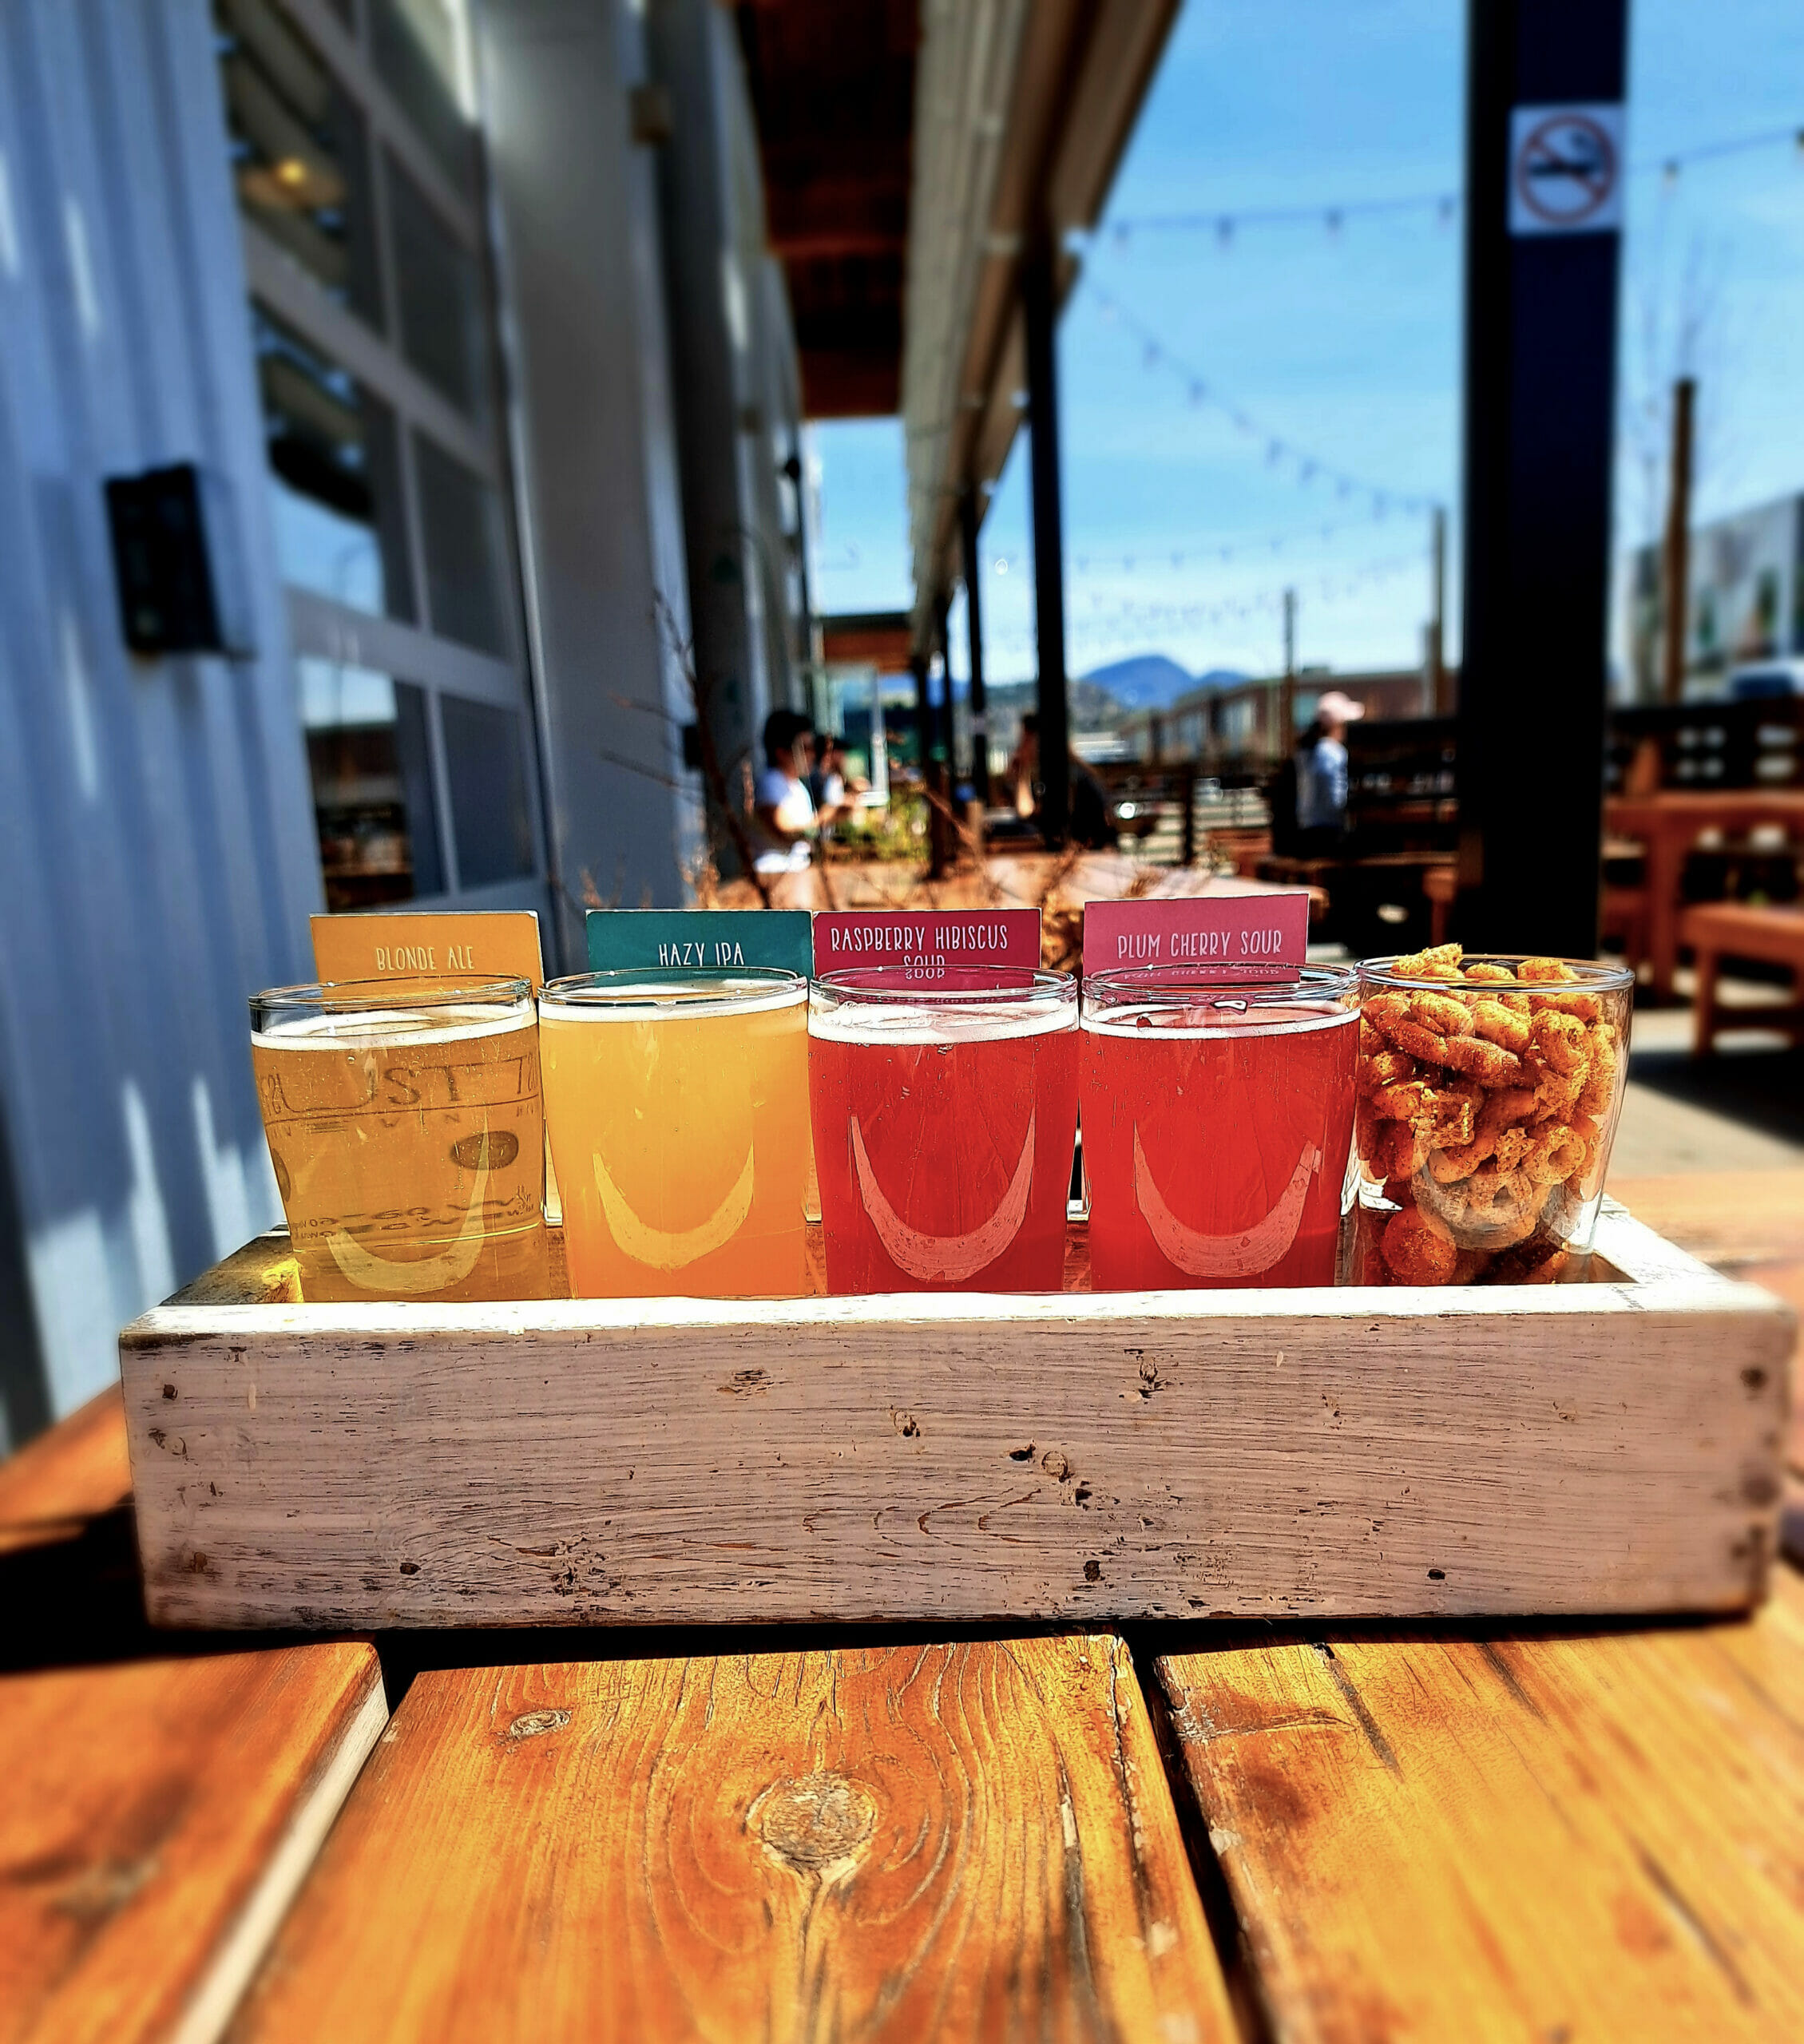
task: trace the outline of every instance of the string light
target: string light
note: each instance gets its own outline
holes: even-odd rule
[[[1118,217],[1106,229],[1116,249],[1126,251],[1137,232],[1212,232],[1219,247],[1227,250],[1238,231],[1247,227],[1318,226],[1336,238],[1349,220],[1430,212],[1439,227],[1450,226],[1463,202],[1459,194],[1443,189],[1325,205],[1319,204],[1248,208],[1223,213],[1217,210]],[[1657,172],[1667,190],[1677,184],[1684,168],[1782,145],[1804,156],[1804,128],[1793,125],[1705,145],[1631,164],[1630,176]]]
[[[1265,427],[1239,406],[1213,393],[1204,378],[1124,303],[1085,275],[1080,286],[1111,324],[1119,326],[1140,344],[1146,367],[1168,369],[1182,380],[1191,405],[1211,408],[1228,418],[1241,434],[1264,439],[1267,465],[1275,467],[1292,462],[1300,485],[1310,488],[1318,477],[1334,483],[1342,500],[1357,495],[1370,499],[1374,518],[1382,520],[1391,506],[1413,513],[1428,513],[1436,507],[1432,498],[1397,491],[1352,474]]]

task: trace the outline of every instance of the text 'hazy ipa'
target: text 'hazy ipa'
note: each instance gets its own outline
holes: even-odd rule
[[[796,1297],[807,1290],[805,1203],[808,1162],[807,981],[791,972],[742,969],[729,972],[621,971],[550,983],[541,998],[541,1037],[552,1152],[563,1199],[565,1242],[573,1293],[577,1297]]]
[[[1062,976],[1024,971],[951,972],[930,988],[908,983],[902,968],[831,974],[816,984],[811,1019],[811,1092],[829,1290],[842,1294],[918,1290],[1058,1291],[1063,1281],[1067,1205],[1075,1135],[1077,1037],[1075,984]]]
[[[549,1281],[543,1215],[544,1142],[536,1020],[525,981],[445,983],[382,982],[275,991],[253,1000],[252,1056],[266,1132],[307,1300],[492,1300],[544,1297]]]
[[[1352,1127],[1358,1026],[1351,973],[1310,972],[1287,987],[1190,986],[1152,973],[1104,974],[1086,984],[1080,1099],[1084,1150],[1090,1190],[1089,1238],[1092,1285],[1097,1289],[1314,1285],[1333,1283]]]

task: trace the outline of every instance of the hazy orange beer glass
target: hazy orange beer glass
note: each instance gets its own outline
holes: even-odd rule
[[[930,980],[907,965],[831,972],[815,982],[811,1001],[811,1091],[829,1289],[836,1294],[934,1289],[1058,1291],[1062,1286],[1067,1206],[1075,1136],[1077,1034],[1076,982],[1067,976],[1006,968],[943,971]]]
[[[571,1290],[576,1297],[791,1297],[807,1291],[805,1198],[808,1152],[807,981],[795,972],[765,969],[700,971],[652,969],[598,972],[547,983],[539,1000],[548,1127],[562,1203]]]
[[[252,998],[252,1060],[271,1157],[307,1301],[375,1299],[490,1300],[544,1296],[549,1278],[544,1219],[544,1135],[537,1029],[529,986],[523,979],[487,978],[370,980],[271,989]]]
[[[1225,983],[1218,972],[1154,967],[1097,974],[1084,981],[1080,1099],[1084,1156],[1090,1190],[1089,1239],[1092,1285],[1100,1289],[1330,1285],[1333,1281],[1353,1127],[1358,1033],[1357,978],[1352,969],[1306,969],[1294,978]]]

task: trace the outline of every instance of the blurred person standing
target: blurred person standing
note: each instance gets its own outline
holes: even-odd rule
[[[1366,715],[1364,705],[1338,691],[1328,691],[1318,701],[1314,721],[1298,739],[1295,759],[1297,842],[1299,856],[1331,857],[1340,850],[1346,835],[1348,791],[1348,755],[1345,740],[1346,726]]]

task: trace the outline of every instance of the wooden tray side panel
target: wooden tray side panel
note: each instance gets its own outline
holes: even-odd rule
[[[1062,1619],[1081,1623],[1215,1614],[1568,1613],[1740,1608],[1761,1595],[1774,1535],[1790,1317],[1765,1294],[1701,1274],[1639,1285],[1548,1288],[1534,1298],[1352,1292],[1110,1300],[808,1301],[794,1309],[486,1309],[487,1329],[371,1308],[364,1332],[320,1323],[332,1309],[228,1308],[157,1313],[128,1331],[122,1354],[149,1602],[160,1623],[326,1627],[735,1621]]]

